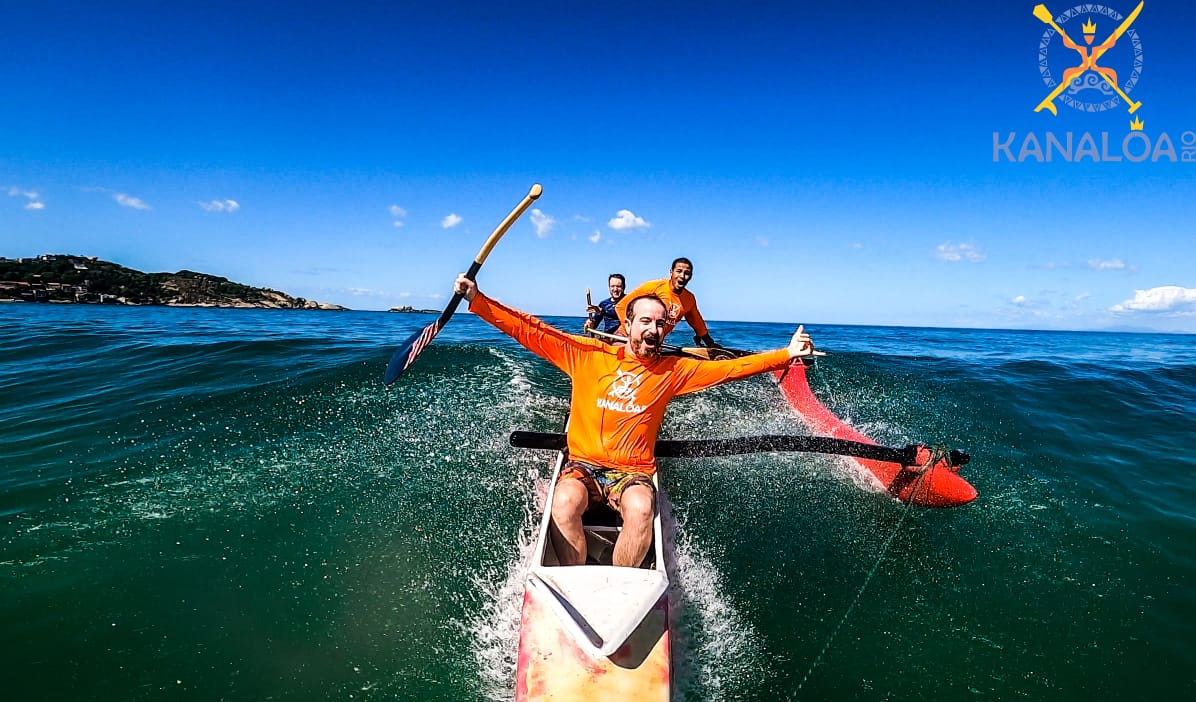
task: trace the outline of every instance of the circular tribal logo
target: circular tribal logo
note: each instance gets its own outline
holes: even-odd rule
[[[1140,78],[1143,61],[1142,42],[1133,24],[1142,10],[1144,2],[1139,2],[1127,17],[1105,5],[1085,4],[1073,7],[1055,16],[1043,3],[1033,9],[1033,15],[1047,26],[1039,43],[1039,70],[1045,84],[1051,91],[1035,109],[1035,113],[1045,109],[1057,115],[1056,101],[1083,112],[1102,112],[1125,104],[1132,115],[1142,104],[1129,97]]]

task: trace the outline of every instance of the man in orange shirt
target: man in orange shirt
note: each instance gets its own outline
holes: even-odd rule
[[[530,315],[505,306],[479,292],[476,283],[461,274],[453,289],[470,302],[470,310],[567,374],[573,380],[567,441],[569,460],[561,473],[551,506],[553,546],[564,565],[585,563],[586,549],[581,516],[591,503],[606,502],[621,514],[624,523],[613,554],[614,565],[639,566],[651,544],[655,499],[652,477],[656,472],[655,443],[669,401],[676,395],[691,393],[728,381],[786,367],[795,358],[814,354],[813,343],[800,325],[786,348],[723,361],[706,361],[660,354],[668,316],[664,302],[649,294],[628,301],[627,341],[615,347],[594,339],[567,334]]]
[[[683,317],[694,331],[694,342],[714,349],[718,345],[710,335],[706,324],[697,306],[696,298],[686,287],[693,274],[693,264],[689,259],[682,257],[674,260],[671,265],[669,278],[647,281],[625,295],[617,307],[617,311],[621,321],[626,319],[627,301],[638,296],[650,294],[659,297],[667,306],[665,337],[669,334]]]

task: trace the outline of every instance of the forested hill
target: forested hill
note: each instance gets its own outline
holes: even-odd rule
[[[345,309],[339,306],[294,297],[275,290],[244,285],[219,276],[185,270],[174,273],[147,273],[93,257],[73,255],[47,254],[33,258],[0,258],[0,300],[15,300],[45,302],[110,303],[114,304],[277,308],[290,309]]]

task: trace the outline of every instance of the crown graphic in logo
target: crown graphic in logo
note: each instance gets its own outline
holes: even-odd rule
[[[1095,34],[1096,29],[1096,25],[1091,16],[1082,26],[1083,33],[1087,35]]]
[[[1135,116],[1135,120],[1131,121],[1130,127],[1132,131],[1142,131],[1144,128],[1144,123],[1140,116]]]

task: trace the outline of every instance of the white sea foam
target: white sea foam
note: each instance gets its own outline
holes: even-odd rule
[[[481,600],[481,607],[463,623],[477,667],[480,691],[484,699],[496,702],[509,702],[513,700],[518,650],[518,640],[526,573],[534,556],[538,522],[541,515],[531,506],[539,486],[532,486],[532,495],[524,514],[524,521],[505,567],[498,567],[473,575],[472,582]]]
[[[683,525],[676,522],[667,499],[662,493],[661,506],[667,553],[674,555],[668,563],[671,584],[670,611],[674,627],[672,631],[674,699],[715,702],[734,699],[749,681],[757,682],[768,666],[762,664],[763,652],[759,643],[759,636],[748,619],[737,610],[734,601],[727,596],[720,573],[713,560],[699,545],[691,541]]]

